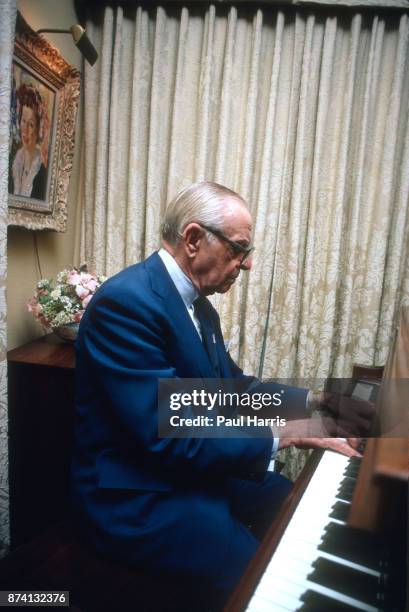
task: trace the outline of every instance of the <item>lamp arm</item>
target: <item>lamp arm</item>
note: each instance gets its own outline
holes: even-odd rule
[[[38,31],[37,29],[37,34],[46,33],[71,33],[70,30],[60,29],[39,29]]]

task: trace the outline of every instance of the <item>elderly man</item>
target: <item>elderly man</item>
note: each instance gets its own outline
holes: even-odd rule
[[[246,378],[225,350],[218,315],[205,296],[228,291],[241,272],[251,269],[251,216],[246,204],[238,194],[215,183],[202,182],[185,189],[168,206],[162,228],[163,248],[143,262],[129,267],[107,281],[92,300],[83,318],[77,343],[77,419],[72,479],[74,505],[85,535],[100,552],[116,559],[157,571],[170,571],[205,580],[226,592],[232,589],[258,547],[258,540],[249,528],[273,515],[290,489],[289,480],[267,470],[278,443],[272,432],[268,437],[158,438],[158,378]],[[279,445],[329,446],[351,455],[357,454],[345,441],[292,438],[280,439]],[[291,403],[305,409],[307,391],[300,389],[289,389]],[[208,343],[208,328],[213,331]]]

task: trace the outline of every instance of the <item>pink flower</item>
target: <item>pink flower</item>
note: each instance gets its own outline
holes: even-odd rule
[[[81,285],[79,283],[75,288],[76,293],[81,300],[85,298],[89,295],[90,291]]]
[[[81,276],[77,271],[73,270],[71,271],[70,271],[67,277],[67,283],[75,286],[81,283]]]
[[[93,278],[91,274],[84,272],[82,272],[80,276],[81,276],[81,281],[84,286],[87,282],[88,282]]]
[[[94,278],[90,277],[92,278],[86,282],[82,281],[82,285],[88,289],[91,293],[95,292],[95,291],[97,287],[97,282]]]
[[[34,309],[37,303],[36,299],[33,297],[27,302],[27,306],[28,312],[34,312]]]
[[[92,298],[93,297],[92,294],[88,294],[82,301],[82,306],[84,310],[88,305]]]
[[[41,304],[38,303],[35,297],[32,297],[27,304],[27,308],[29,312],[30,312],[37,318],[39,318],[42,313],[43,310]]]

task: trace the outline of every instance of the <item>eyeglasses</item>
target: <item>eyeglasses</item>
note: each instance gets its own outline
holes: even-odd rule
[[[255,248],[254,246],[248,247],[244,246],[240,243],[232,240],[227,237],[223,232],[219,230],[205,225],[201,223],[200,224],[201,227],[212,234],[228,244],[231,248],[235,257],[240,257],[241,266],[254,250]]]

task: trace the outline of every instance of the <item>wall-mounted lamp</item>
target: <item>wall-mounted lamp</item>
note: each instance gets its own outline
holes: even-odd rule
[[[75,44],[78,48],[81,53],[91,66],[96,62],[98,55],[97,51],[88,37],[84,28],[78,24],[74,24],[69,30],[57,29],[41,29],[37,30],[37,34],[46,33],[56,33],[71,34],[73,38]]]

